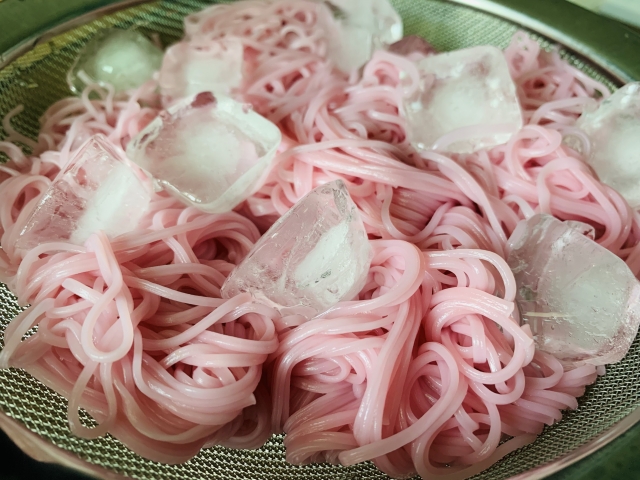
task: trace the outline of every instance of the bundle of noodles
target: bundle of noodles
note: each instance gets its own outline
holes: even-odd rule
[[[343,177],[372,237],[402,239],[418,244],[430,235],[425,226],[439,208],[471,211],[465,215],[475,215],[475,204],[480,208],[482,225],[491,241],[489,249],[504,256],[504,242],[519,220],[537,213],[550,213],[563,220],[580,220],[595,226],[599,243],[627,260],[634,274],[640,272],[640,218],[614,190],[599,182],[578,153],[562,143],[563,134],[580,135],[585,153],[589,151],[588,139],[573,126],[584,106],[610,94],[606,87],[563,61],[556,51],[542,52],[538,43],[519,31],[504,53],[516,84],[527,125],[505,145],[473,154],[448,157],[431,152],[419,154],[408,144],[401,99],[418,87],[420,77],[415,62],[419,52],[404,56],[378,50],[360,75],[347,76],[335,70],[323,56],[326,46],[322,31],[314,24],[318,19],[318,3],[301,1],[243,2],[214,7],[186,19],[187,41],[199,44],[236,36],[244,42],[247,72],[241,95],[280,127],[285,137],[284,152],[266,185],[248,201],[243,212],[262,225],[268,225],[315,187],[330,180]]]
[[[351,196],[359,207],[368,231],[375,237],[389,237],[389,232],[381,217],[383,198],[391,195],[387,185],[398,187],[390,205],[393,218],[399,225],[424,223],[441,204],[451,201],[471,207],[470,199],[451,181],[435,169],[424,171],[410,166],[410,152],[415,153],[407,144],[397,145],[395,140],[404,139],[404,120],[398,115],[399,89],[377,82],[371,85],[368,72],[376,70],[376,59],[369,63],[361,81],[357,73],[348,76],[336,70],[326,57],[326,39],[321,26],[322,6],[319,2],[283,0],[274,2],[254,1],[214,6],[185,20],[186,41],[197,48],[223,38],[238,38],[245,47],[245,79],[239,95],[251,103],[258,112],[279,126],[283,134],[283,153],[265,186],[240,210],[263,227],[269,225],[312,189],[328,181],[341,178],[347,183]],[[401,57],[380,52],[375,56],[388,55],[400,62],[400,67],[411,62]],[[391,72],[397,85],[398,71]]]
[[[270,398],[260,383],[263,362],[278,346],[273,320],[279,317],[272,309],[253,303],[247,294],[223,301],[219,291],[227,275],[259,238],[259,231],[249,220],[235,213],[208,215],[156,194],[139,230],[110,242],[101,232],[91,237],[83,247],[62,242],[40,245],[23,256],[12,248],[28,214],[51,181],[82,141],[98,131],[120,140],[135,134],[156,112],[140,107],[135,98],[120,102],[102,91],[103,99],[89,101],[86,91],[82,98],[65,100],[53,106],[45,117],[40,142],[58,149],[29,159],[4,146],[13,160],[2,170],[10,175],[1,185],[3,265],[2,276],[23,305],[32,305],[7,327],[0,365],[22,367],[69,400],[69,421],[73,434],[90,439],[110,432],[138,454],[161,462],[176,463],[188,460],[206,445],[220,444],[242,448],[258,448],[270,437]],[[94,429],[83,425],[77,412],[81,406],[99,423]],[[37,324],[37,332],[21,343],[24,334]]]
[[[339,177],[345,180],[372,238],[398,239],[417,245],[432,266],[414,277],[415,302],[381,304],[379,313],[364,301],[391,288],[402,274],[380,264],[378,249],[367,288],[361,293],[362,306],[337,307],[308,324],[280,333],[281,344],[274,364],[270,366],[275,430],[286,431],[287,458],[295,463],[323,460],[350,464],[369,459],[391,475],[452,473],[455,469],[440,470],[441,465],[475,466],[458,474],[463,477],[476,472],[532,439],[543,427],[560,419],[562,409],[577,407],[576,399],[596,377],[593,366],[566,372],[555,358],[534,351],[529,330],[519,327],[514,308],[515,282],[504,261],[507,237],[520,220],[540,212],[593,225],[599,242],[625,259],[638,249],[638,218],[616,192],[600,183],[574,150],[562,144],[563,133],[569,133],[583,106],[609,90],[562,61],[556,52],[541,52],[537,43],[519,32],[505,53],[518,88],[527,126],[506,145],[472,155],[449,157],[432,152],[417,153],[407,142],[401,99],[419,85],[417,66],[405,56],[378,51],[359,76],[343,76],[324,60],[313,56],[322,50],[322,43],[313,43],[303,27],[314,16],[298,14],[300,29],[251,29],[292,4],[277,1],[261,9],[259,3],[249,12],[236,5],[217,8],[191,21],[190,38],[217,38],[247,35],[269,40],[263,49],[256,41],[250,47],[257,64],[243,91],[261,113],[277,123],[287,138],[287,149],[266,185],[246,203],[251,217],[278,217],[316,186]],[[270,47],[287,43],[308,49],[309,56],[295,52],[302,64],[291,63],[291,51]],[[250,25],[230,19],[251,17]],[[506,435],[515,439],[498,447]],[[397,248],[411,249],[400,241]]]
[[[368,282],[358,301],[340,305],[311,322],[280,334],[281,343],[272,370],[273,428],[286,431],[287,460],[297,464],[318,461],[340,462],[346,466],[370,459],[384,472],[396,478],[416,473],[424,477],[455,473],[455,478],[465,478],[486,468],[506,454],[532,441],[543,427],[561,419],[563,409],[578,407],[576,399],[597,376],[593,365],[565,372],[559,362],[549,355],[535,352],[529,326],[520,327],[514,317],[515,281],[506,263],[496,254],[476,249],[463,249],[425,253],[401,240],[373,241],[375,254]]]

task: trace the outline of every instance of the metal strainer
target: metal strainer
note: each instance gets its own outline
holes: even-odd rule
[[[347,468],[323,464],[298,467],[286,464],[282,437],[276,436],[258,451],[232,450],[220,447],[205,450],[186,464],[170,466],[148,461],[134,454],[112,437],[84,441],[71,435],[66,421],[66,400],[21,371],[12,369],[0,372],[0,409],[29,430],[68,453],[63,455],[79,464],[85,461],[100,468],[94,471],[103,476],[122,475],[145,479],[184,479],[207,478],[242,479],[377,479],[388,478],[369,463]],[[128,6],[71,30],[37,46],[0,70],[0,117],[21,103],[25,111],[12,120],[14,127],[27,136],[36,138],[39,126],[38,118],[51,103],[69,94],[65,75],[80,48],[98,31],[115,26],[140,30],[148,35],[156,32],[165,46],[181,37],[182,17],[211,3],[203,0],[161,0],[132,7]],[[566,414],[562,421],[544,431],[537,441],[510,455],[474,479],[507,479],[528,472],[527,478],[539,478],[575,460],[623,431],[635,421],[634,411],[640,404],[640,341],[636,339],[626,359],[608,368],[607,375],[599,379],[580,400],[578,410]],[[504,48],[519,26],[503,18],[479,11],[461,3],[477,6],[492,5],[498,14],[507,1],[469,0],[395,0],[394,4],[404,20],[406,34],[421,34],[441,51],[481,44],[492,44]],[[562,55],[579,68],[613,88],[619,85],[619,79],[629,80],[634,76],[616,69],[615,64],[607,70],[563,48]],[[4,285],[0,285],[0,327],[3,332],[5,326],[20,310],[14,298]],[[532,31],[533,35],[548,49],[552,44],[548,39]],[[545,4],[564,3],[557,0],[550,0]],[[537,32],[548,33],[544,28],[536,28]]]

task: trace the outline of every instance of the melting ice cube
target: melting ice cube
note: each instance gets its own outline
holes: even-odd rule
[[[499,49],[488,45],[425,57],[418,62],[421,79],[419,90],[404,99],[404,110],[408,122],[407,133],[412,144],[420,149],[434,149],[451,153],[468,153],[506,143],[524,124],[516,93],[516,88],[511,78],[505,57]]]
[[[151,78],[153,74],[161,67],[163,52],[140,32],[130,30],[112,29],[97,34],[85,47],[81,52],[67,76],[67,80],[71,89],[77,92],[82,90],[87,83],[110,84],[118,91],[124,91],[138,87]]]
[[[219,213],[230,211],[249,196],[269,169],[281,140],[281,133],[277,126],[255,112],[247,105],[239,103],[226,96],[215,96],[209,91],[185,99],[163,112],[135,137],[127,147],[128,156],[155,179],[157,183],[173,195],[206,212]]]
[[[228,95],[241,84],[243,77],[243,61],[244,49],[240,39],[230,37],[214,41],[209,41],[200,45],[194,40],[190,42],[180,42],[170,47],[165,54],[159,76],[159,84],[163,97],[167,103],[205,91],[209,91],[218,94]]]
[[[602,181],[618,191],[629,203],[634,208],[640,208],[640,83],[631,83],[616,92],[609,98],[603,101],[599,108],[584,113],[577,122],[577,126],[583,130],[589,137],[591,141],[591,153],[587,161],[594,169]]]
[[[343,300],[350,300],[361,290],[367,277],[371,258],[371,249],[364,227],[357,210],[343,182],[338,180],[315,189],[297,203],[266,232],[243,261],[234,270],[223,285],[222,294],[226,299],[243,292],[250,292],[256,299],[280,309],[283,314],[294,313],[305,315],[310,318]]]
[[[150,201],[150,193],[132,169],[111,145],[104,135],[94,135],[83,145],[56,178],[44,194],[28,220],[17,241],[17,249],[29,249],[43,243],[59,241],[66,241],[77,244],[83,244],[90,235],[100,230],[112,238],[135,229],[146,210]]]
[[[577,229],[548,215],[536,215],[519,223],[511,238],[508,262],[514,274],[518,289],[517,301],[522,321],[531,326],[538,348],[551,354],[569,367],[584,364],[602,365],[620,361],[627,352],[636,335],[640,321],[640,283],[621,259],[583,234],[584,228]]]
[[[329,7],[330,15],[320,19],[321,23],[327,31],[328,49],[327,56],[333,60],[337,68],[345,72],[350,72],[366,63],[371,57],[373,51],[383,48],[401,39],[403,34],[403,27],[401,18],[391,5],[388,0],[317,0]]]

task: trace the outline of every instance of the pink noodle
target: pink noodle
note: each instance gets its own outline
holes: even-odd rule
[[[406,57],[378,51],[360,74],[342,75],[325,59],[326,41],[318,25],[319,3],[296,0],[248,1],[212,7],[186,19],[186,41],[202,45],[222,37],[237,36],[245,46],[245,81],[236,95],[279,126],[284,138],[276,164],[262,188],[234,212],[210,216],[158,193],[138,230],[110,241],[99,231],[82,246],[61,243],[41,245],[23,256],[12,247],[42,192],[78,147],[92,134],[104,133],[121,149],[158,113],[160,107],[153,80],[127,97],[90,85],[80,97],[60,100],[45,113],[37,144],[4,125],[9,137],[0,148],[11,160],[0,167],[0,278],[28,308],[7,327],[0,365],[21,367],[69,399],[69,423],[74,434],[90,439],[109,432],[143,457],[170,463],[184,462],[205,446],[219,444],[237,448],[259,448],[271,433],[284,431],[288,461],[297,464],[321,461],[351,465],[369,459],[391,476],[419,475],[463,479],[484,469],[512,451],[534,440],[544,427],[562,419],[562,410],[578,408],[577,399],[602,371],[584,366],[567,372],[554,357],[535,350],[529,327],[519,326],[515,313],[515,280],[504,259],[507,238],[520,220],[541,212],[594,225],[597,241],[625,260],[635,274],[640,273],[640,218],[615,191],[599,182],[577,152],[562,144],[562,134],[575,133],[575,121],[585,105],[609,94],[608,89],[562,61],[557,52],[545,52],[522,32],[517,34],[505,52],[528,124],[505,145],[471,155],[447,156],[433,152],[416,152],[408,142],[402,108],[402,96],[418,86],[419,74],[413,62],[421,53]],[[244,257],[265,229],[314,187],[342,177],[359,208],[375,252],[367,282],[357,299],[340,304],[307,323],[297,316],[283,317],[244,294],[228,300],[220,299],[220,287],[235,265]],[[84,427],[77,413],[82,406],[98,421],[98,427]],[[12,140],[34,148],[34,155],[27,158]],[[22,342],[23,336],[37,324],[38,331]]]

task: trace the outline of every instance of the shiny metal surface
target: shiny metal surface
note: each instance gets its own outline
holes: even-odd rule
[[[0,33],[0,64],[6,63],[0,71],[0,117],[19,104],[25,104],[25,112],[14,120],[15,127],[28,136],[36,137],[38,129],[38,118],[52,102],[69,94],[63,77],[76,52],[98,31],[115,25],[125,28],[137,28],[147,33],[158,32],[165,45],[179,38],[182,16],[211,2],[200,0],[164,0],[139,5],[140,0],[117,2],[106,0],[69,0],[65,2],[6,0],[0,3],[0,32],[20,18],[20,32],[28,32],[25,38],[8,40]],[[640,36],[633,30],[560,0],[395,0],[395,4],[404,19],[407,33],[421,34],[442,51],[480,44],[507,45],[512,34],[522,27],[533,33],[543,46],[550,48],[556,41],[567,47],[560,50],[563,56],[587,73],[614,88],[622,82],[640,78],[640,63],[636,60],[640,51]],[[119,478],[123,475],[152,479],[230,478],[317,479],[381,479],[386,477],[369,464],[348,468],[325,465],[295,467],[285,463],[281,438],[275,437],[261,450],[254,452],[217,448],[206,450],[185,465],[167,466],[147,461],[133,454],[111,437],[87,441],[70,436],[66,422],[66,401],[21,371],[0,371],[0,408],[16,421],[0,421],[0,426],[19,439],[21,425],[38,435],[28,435],[36,447],[47,451],[51,458],[75,465],[102,477]],[[579,411],[568,413],[563,421],[547,429],[535,443],[519,450],[474,479],[542,478],[578,460],[616,437],[640,419],[640,343],[637,339],[626,359],[614,367],[581,399]],[[0,286],[0,331],[19,310],[8,290]]]

